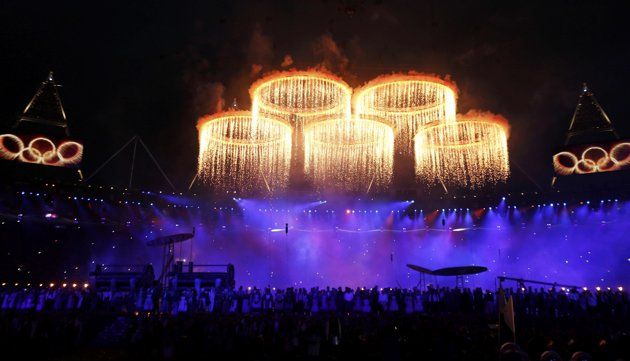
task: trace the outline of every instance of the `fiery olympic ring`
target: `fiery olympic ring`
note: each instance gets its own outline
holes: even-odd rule
[[[563,151],[558,153],[553,156],[553,162],[556,173],[560,175],[581,174],[604,172],[617,170],[630,165],[630,142],[624,142],[616,145],[608,151],[599,146],[592,146],[585,149],[581,154],[580,158],[575,154],[569,151]]]
[[[53,141],[45,137],[39,137],[33,138],[26,147],[24,142],[19,136],[12,134],[2,134],[0,137],[0,158],[8,160],[18,160],[22,162],[58,166],[62,166],[78,164],[81,161],[83,153],[83,145],[74,141],[67,141],[63,142],[57,146]]]
[[[24,143],[20,138],[15,135],[11,134],[2,134],[0,137],[0,157],[3,159],[12,160],[18,157],[24,148]],[[11,141],[15,144],[7,145],[7,141]],[[12,148],[17,148],[13,150]]]

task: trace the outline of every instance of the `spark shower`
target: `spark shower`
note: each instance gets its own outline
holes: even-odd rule
[[[457,88],[449,79],[414,72],[380,76],[354,91],[341,78],[322,70],[295,71],[273,72],[254,82],[250,88],[252,111],[229,112],[205,116],[198,122],[199,140],[198,177],[216,191],[259,192],[277,195],[289,186],[292,166],[299,169],[317,190],[368,193],[376,189],[384,190],[390,185],[393,177],[394,151],[415,154],[415,173],[418,181],[429,185],[438,181],[455,186],[475,188],[486,184],[506,181],[509,174],[507,142],[507,120],[489,113],[477,112],[463,116],[456,115]]]

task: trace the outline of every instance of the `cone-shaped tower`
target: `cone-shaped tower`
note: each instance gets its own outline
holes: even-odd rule
[[[565,141],[565,145],[576,144],[587,142],[595,142],[615,139],[619,139],[611,121],[596,99],[593,93],[588,87],[586,83],[584,83],[576,108],[572,117]]]
[[[53,78],[53,72],[51,71],[45,81],[43,81],[38,89],[27,105],[22,114],[17,121],[14,128],[21,133],[37,133],[55,136],[69,136],[68,123],[64,109],[57,89],[58,87]]]

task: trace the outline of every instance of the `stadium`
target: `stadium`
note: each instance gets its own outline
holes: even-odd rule
[[[205,100],[220,106],[186,113],[185,121],[166,128],[151,109],[135,129],[111,130],[112,138],[73,120],[65,91],[82,99],[81,90],[62,87],[52,70],[39,84],[25,84],[36,90],[16,117],[0,124],[0,252],[1,346],[28,359],[182,359],[210,353],[220,359],[419,359],[626,359],[628,355],[630,193],[630,139],[623,123],[614,123],[587,84],[559,92],[557,103],[571,103],[571,111],[553,113],[561,122],[539,121],[506,110],[500,101],[516,102],[493,80],[476,87],[469,74],[435,74],[436,66],[366,66],[368,77],[349,74],[336,46],[336,62],[297,63],[287,54],[279,66],[253,64],[247,76],[234,82],[235,100],[229,105],[198,89],[222,89],[206,79],[195,87]],[[536,142],[552,142],[535,127],[562,134],[563,139],[547,146],[543,163],[536,158]],[[2,104],[16,109],[24,104]]]

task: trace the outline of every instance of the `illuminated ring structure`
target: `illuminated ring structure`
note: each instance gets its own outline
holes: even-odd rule
[[[0,137],[0,155],[3,159],[12,160],[18,157],[25,148],[24,143],[19,137],[13,134],[2,134]],[[13,147],[7,144],[7,142],[13,142]],[[13,150],[10,148],[16,148]]]
[[[362,116],[376,116],[387,120],[404,140],[403,146],[413,141],[413,137],[419,128],[435,121],[452,122],[456,121],[456,109],[457,87],[452,83],[436,76],[413,74],[399,74],[379,76],[355,91],[353,98],[355,114]]]
[[[83,145],[74,141],[66,141],[56,146],[53,141],[45,137],[35,137],[25,146],[24,142],[20,137],[13,134],[2,134],[0,137],[0,158],[11,160],[17,159],[22,162],[59,166],[75,165],[81,162],[83,151]],[[11,141],[14,144],[6,144]]]
[[[372,117],[360,118],[333,118],[311,123],[304,128],[305,172],[313,182],[316,188],[322,190],[340,190],[365,192],[371,189],[383,188],[391,183],[393,164],[393,154],[394,138],[393,129],[385,121]]]
[[[309,122],[314,118],[325,116],[331,117],[344,116],[349,117],[351,113],[351,99],[352,89],[341,79],[331,74],[319,71],[289,71],[273,73],[258,80],[251,86],[249,91],[252,101],[252,112],[255,117],[267,115],[277,116],[286,120],[292,124],[300,126]]]
[[[558,153],[553,156],[553,163],[555,172],[560,175],[581,174],[594,173],[618,170],[630,165],[630,142],[624,142],[615,145],[608,151],[599,146],[591,146],[583,150],[580,157],[569,151],[563,151]]]
[[[441,123],[422,128],[415,137],[415,165],[417,177],[431,183],[440,182],[444,184],[453,184],[463,186],[469,185],[474,188],[478,187],[486,183],[494,183],[507,180],[509,173],[509,164],[507,144],[507,133],[505,127],[498,122],[481,118],[475,119],[466,119],[453,123]]]
[[[289,124],[283,120],[269,116],[261,117],[254,122],[250,111],[232,111],[212,115],[201,118],[198,124],[200,150],[198,160],[198,175],[200,179],[213,185],[215,189],[220,191],[235,190],[257,191],[265,189],[270,192],[287,188],[291,156],[291,142],[292,130]]]

